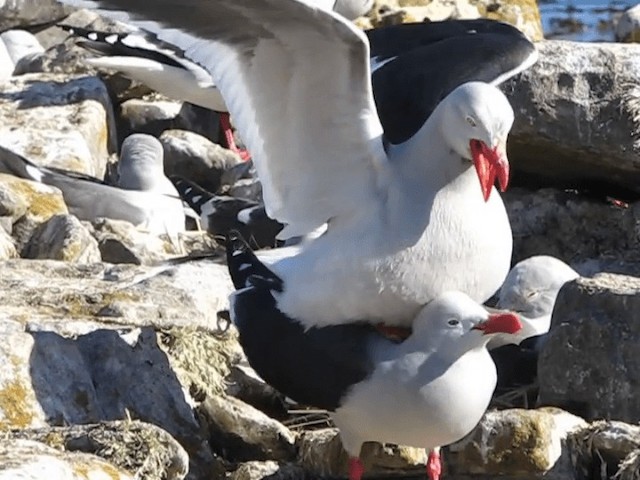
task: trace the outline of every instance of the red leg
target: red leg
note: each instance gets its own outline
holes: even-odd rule
[[[220,125],[224,135],[226,144],[229,149],[239,154],[242,159],[246,161],[251,158],[250,153],[246,150],[238,148],[235,142],[233,132],[230,121],[230,117],[229,113],[225,112],[219,112]]]
[[[441,465],[440,448],[436,447],[429,452],[426,467],[428,476],[430,480],[439,480],[441,475],[442,468]]]
[[[361,461],[358,457],[349,457],[349,480],[361,480],[362,476],[364,472],[364,467]]]

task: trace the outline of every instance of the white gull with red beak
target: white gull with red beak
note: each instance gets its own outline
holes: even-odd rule
[[[286,225],[280,237],[304,236],[326,224],[325,233],[297,247],[261,256],[284,281],[285,289],[278,296],[278,309],[310,327],[364,319],[398,325],[409,325],[422,306],[444,290],[461,290],[480,303],[498,290],[508,271],[513,239],[504,206],[493,185],[495,178],[506,189],[509,168],[504,147],[514,114],[505,96],[492,84],[468,82],[451,91],[413,136],[397,146],[387,142],[376,110],[370,78],[369,45],[366,35],[341,15],[295,0],[60,0],[78,6],[98,7],[106,14],[153,32],[159,39],[183,49],[185,57],[207,70],[223,96],[239,133],[253,157],[262,185],[268,215]]]

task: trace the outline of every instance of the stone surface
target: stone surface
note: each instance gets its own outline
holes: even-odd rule
[[[513,25],[523,32],[530,40],[536,42],[543,39],[543,31],[539,8],[536,0],[470,0],[477,7],[481,17],[502,21]]]
[[[615,37],[617,42],[640,43],[640,5],[637,5],[627,10],[619,17],[615,27]]]
[[[567,435],[587,425],[585,420],[558,409],[547,409],[531,410],[513,409],[509,410],[487,412],[476,428],[462,440],[448,447],[445,454],[445,461],[451,475],[479,475],[515,477],[525,475],[529,476],[536,475],[549,479],[566,479],[572,474],[571,453],[566,444]]]
[[[541,352],[538,365],[538,373],[540,388],[540,403],[560,406],[575,412],[587,419],[605,418],[635,423],[640,421],[640,403],[636,400],[640,394],[640,357],[637,349],[640,339],[640,279],[621,275],[601,274],[592,279],[581,278],[567,284],[561,290],[557,299],[548,337]]]
[[[113,114],[111,110],[111,102],[105,85],[96,77],[78,77],[56,74],[28,74],[13,78],[2,85],[3,94],[0,98],[0,144],[38,164],[55,166],[101,178],[104,174],[109,151],[113,151],[116,147],[110,140],[110,131],[114,131]]]
[[[27,440],[0,441],[0,480],[85,480],[89,479],[134,480],[134,476],[93,455],[78,452],[72,453],[64,453],[38,442]]]
[[[193,181],[210,192],[217,192],[221,185],[221,178],[226,171],[241,163],[240,157],[235,153],[214,143],[198,134],[182,130],[167,130],[160,135],[160,140],[163,144],[165,152],[165,172],[170,176],[177,175]]]
[[[640,427],[636,425],[630,425],[620,422],[598,421],[576,432],[569,437],[574,453],[574,463],[578,479],[595,478],[618,478],[626,480],[637,478],[638,472],[640,472],[638,460],[640,453]]]
[[[295,455],[295,438],[293,433],[279,422],[270,418],[255,408],[233,397],[214,395],[206,399],[199,409],[208,419],[211,439],[214,449],[220,448],[225,450],[225,457],[237,461],[256,460],[274,460],[281,461],[292,460]]]
[[[244,178],[239,180],[228,188],[223,189],[223,193],[236,197],[249,199],[258,202],[262,203],[262,186],[260,180],[257,178]]]
[[[35,229],[22,254],[23,258],[61,260],[69,262],[85,263],[100,262],[101,258],[98,243],[85,226],[73,215],[57,215],[52,217]]]
[[[82,323],[104,322],[113,325],[153,326],[157,328],[170,328],[176,326],[187,326],[214,332],[218,331],[216,312],[228,307],[228,296],[233,290],[226,266],[209,261],[192,262],[170,267],[142,267],[127,265],[114,266],[107,264],[72,264],[48,260],[10,260],[3,263],[0,279],[0,303],[2,307],[2,317],[22,322],[45,322],[51,330],[74,332],[73,327],[81,327]]]
[[[14,441],[20,439],[41,442],[51,447],[68,452],[81,452],[93,454],[106,460],[117,467],[133,473],[138,478],[149,480],[181,480],[187,475],[189,461],[188,454],[180,444],[165,431],[156,426],[139,421],[125,420],[104,422],[93,424],[18,430],[7,433],[6,437]]]
[[[517,262],[531,256],[543,254],[555,256],[566,262],[583,275],[589,275],[602,270],[640,275],[640,240],[640,203],[630,204],[627,208],[614,205],[603,198],[590,198],[575,193],[552,189],[544,189],[533,191],[515,188],[510,188],[503,196],[510,221],[514,238],[513,263]],[[623,260],[628,264],[618,264]]]
[[[4,228],[0,227],[0,261],[19,257],[13,241],[11,237]]]
[[[15,27],[35,25],[48,23],[56,21],[65,16],[71,9],[63,6],[54,0],[4,0],[0,5],[0,31],[4,31]]]
[[[274,461],[267,461],[263,462],[257,461],[253,461],[244,463],[229,475],[229,480],[301,480],[318,478],[307,474],[300,466],[293,464],[287,464],[281,465]]]
[[[305,469],[316,475],[347,475],[348,456],[342,447],[338,431],[334,428],[323,429],[301,432],[298,438],[298,461]],[[364,444],[361,453],[361,459],[365,467],[365,472],[373,474],[386,474],[393,473],[394,475],[423,473],[427,458],[424,449],[380,444],[370,442]]]
[[[534,182],[584,188],[593,184],[624,188],[640,194],[640,169],[637,159],[640,149],[640,89],[634,86],[640,83],[640,45],[580,43],[561,41],[544,41],[538,43],[540,58],[534,66],[503,85],[502,89],[507,95],[515,111],[515,122],[508,141],[508,153],[513,169],[513,183],[523,184]]]

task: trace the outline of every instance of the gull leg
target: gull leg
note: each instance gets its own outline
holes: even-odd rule
[[[364,472],[364,467],[361,461],[358,457],[349,457],[349,480],[361,480],[362,476]]]
[[[251,157],[250,153],[246,150],[238,148],[235,142],[231,125],[230,121],[230,117],[229,113],[224,112],[220,112],[219,115],[220,123],[225,139],[228,148],[238,154],[245,161],[249,160]]]
[[[439,480],[440,478],[442,469],[441,464],[440,447],[435,447],[429,452],[426,467],[428,476],[430,480]]]

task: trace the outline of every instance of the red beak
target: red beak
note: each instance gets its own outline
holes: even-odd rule
[[[517,315],[513,313],[498,313],[494,314],[490,314],[487,320],[476,325],[473,329],[481,330],[485,334],[501,333],[514,334],[522,328],[522,324]]]
[[[508,185],[509,179],[509,164],[505,152],[501,150],[499,145],[492,149],[487,146],[484,142],[475,139],[470,141],[470,147],[472,155],[472,160],[477,172],[485,202],[490,198],[491,190],[497,177],[501,192],[505,191]]]

